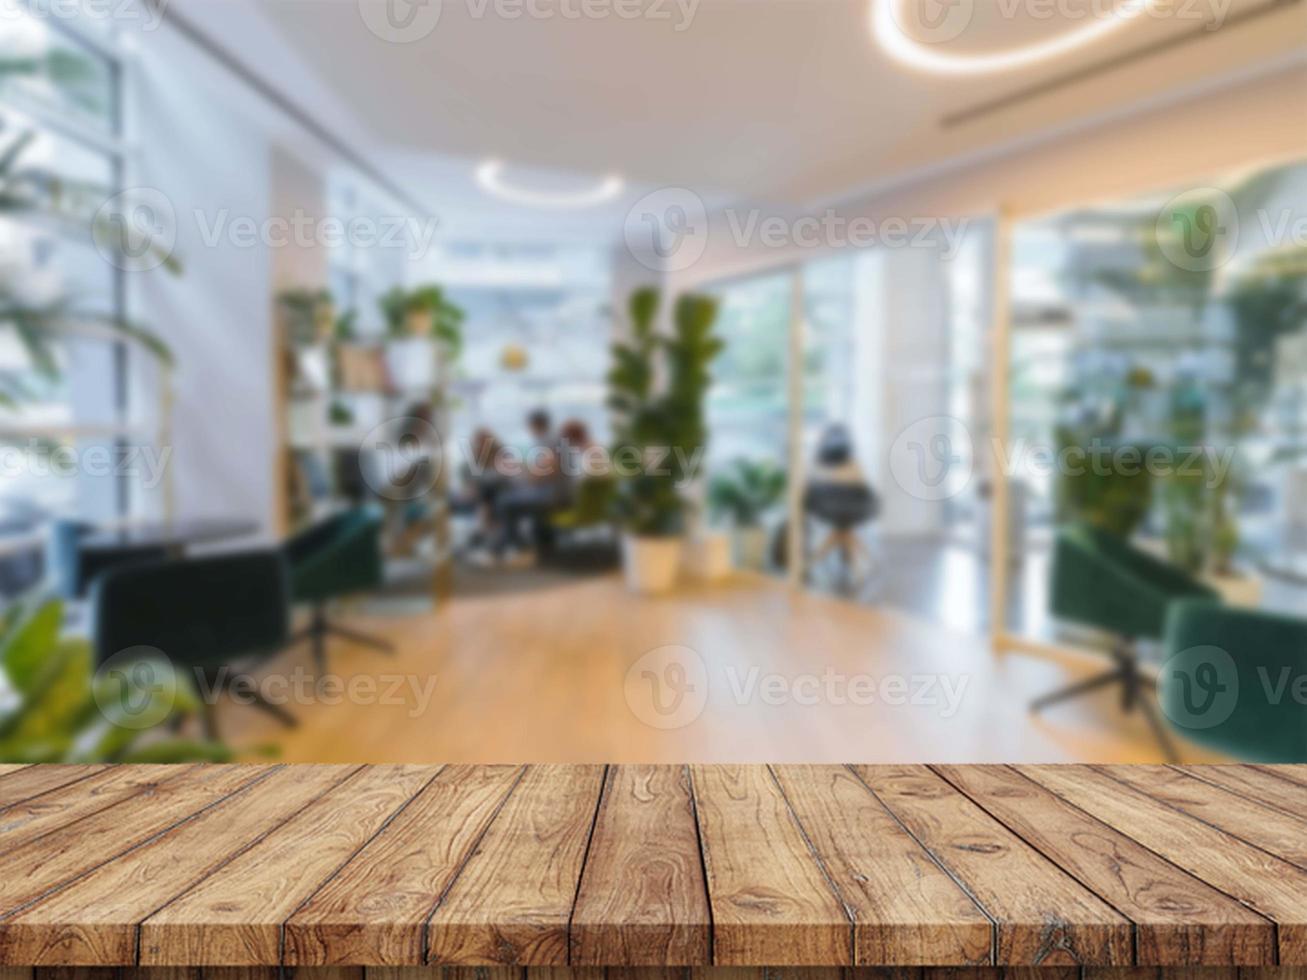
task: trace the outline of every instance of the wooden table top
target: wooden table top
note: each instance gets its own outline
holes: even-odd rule
[[[0,767],[0,966],[453,965],[584,966],[1060,966],[1307,965],[1307,767],[783,766],[363,766]]]

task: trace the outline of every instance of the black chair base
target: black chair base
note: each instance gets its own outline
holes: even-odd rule
[[[347,628],[332,622],[327,615],[325,607],[318,606],[314,608],[311,622],[307,627],[292,636],[290,645],[295,646],[306,641],[310,642],[316,668],[319,672],[326,672],[326,645],[328,637],[333,636],[388,654],[393,654],[395,650],[394,645],[384,639]]]
[[[259,690],[256,683],[249,674],[241,673],[219,679],[211,678],[213,683],[210,689],[217,694],[225,693],[236,687],[241,689],[242,697],[249,699],[248,704],[266,713],[288,728],[298,728],[299,720],[283,706],[267,700]],[[215,701],[204,700],[202,711],[202,725],[206,739],[221,741],[217,723]]]
[[[1127,646],[1118,646],[1110,652],[1116,665],[1113,669],[1052,692],[1030,703],[1030,712],[1037,713],[1048,707],[1087,695],[1099,689],[1117,684],[1121,684],[1122,710],[1126,715],[1137,709],[1143,714],[1168,762],[1178,762],[1179,758],[1173,743],[1148,695],[1153,686],[1139,669],[1139,660],[1133,649]]]

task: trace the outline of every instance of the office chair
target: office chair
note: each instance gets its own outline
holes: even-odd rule
[[[1292,687],[1307,671],[1307,620],[1200,600],[1186,600],[1171,605],[1165,631],[1167,661],[1160,678],[1159,699],[1169,722],[1190,740],[1253,763],[1307,763],[1307,707]]]
[[[331,621],[327,613],[327,604],[332,600],[360,592],[374,590],[384,584],[384,569],[381,540],[383,522],[380,516],[364,507],[350,509],[326,519],[293,536],[284,543],[283,550],[289,570],[291,601],[312,605],[311,624],[292,638],[292,644],[310,640],[318,671],[326,670],[326,638],[334,635],[383,652],[393,652],[393,646],[384,640],[343,627]]]
[[[1050,608],[1055,617],[1103,631],[1115,637],[1108,654],[1115,664],[1110,670],[1039,698],[1030,705],[1032,713],[1112,685],[1121,685],[1122,708],[1126,713],[1139,708],[1167,756],[1175,759],[1174,747],[1150,699],[1144,693],[1147,681],[1140,670],[1136,642],[1141,639],[1162,640],[1170,605],[1181,599],[1215,599],[1216,593],[1172,565],[1134,547],[1119,536],[1087,524],[1076,524],[1058,532],[1053,554]]]
[[[49,526],[44,556],[46,574],[54,593],[65,600],[75,600],[84,598],[95,579],[110,569],[139,562],[160,561],[168,557],[167,549],[157,545],[146,545],[127,543],[111,548],[100,548],[93,551],[83,550],[81,541],[96,530],[95,525],[70,519],[55,519]]]
[[[828,533],[811,557],[808,567],[814,567],[833,552],[839,555],[842,578],[847,583],[859,558],[865,558],[870,566],[875,566],[875,560],[857,533],[860,528],[875,519],[879,513],[879,501],[874,491],[866,483],[818,482],[809,486],[805,492],[804,507],[805,513],[829,527]]]
[[[92,640],[98,664],[133,647],[148,647],[159,651],[184,673],[191,672],[203,678],[209,691],[227,690],[239,685],[255,706],[292,728],[298,722],[284,707],[266,701],[251,680],[247,667],[285,647],[289,631],[289,595],[286,565],[277,550],[261,550],[213,557],[174,559],[140,563],[106,571],[92,587]],[[207,737],[218,738],[212,699],[204,699],[204,723]]]

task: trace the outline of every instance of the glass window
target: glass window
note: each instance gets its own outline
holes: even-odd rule
[[[1307,388],[1307,251],[1291,230],[1307,211],[1307,165],[1296,163],[1214,180],[1208,186],[1092,205],[1022,223],[1013,230],[1010,418],[1013,445],[1019,450],[1011,479],[1013,543],[1021,562],[1013,564],[1011,628],[1048,640],[1075,626],[1045,617],[1049,602],[1047,555],[1052,534],[1074,523],[1091,523],[1127,539],[1240,603],[1300,611],[1307,582],[1307,515],[1302,511],[1307,435],[1304,393]],[[1136,468],[1123,453],[1153,452],[1148,464]]]
[[[5,16],[4,46],[0,50],[0,92],[10,101],[23,102],[56,115],[74,125],[83,125],[107,134],[117,129],[116,65],[101,54],[60,27],[8,4]]]

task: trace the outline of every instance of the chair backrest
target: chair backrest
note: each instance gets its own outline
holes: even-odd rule
[[[1167,659],[1159,679],[1159,701],[1170,723],[1189,739],[1244,760],[1265,763],[1307,763],[1307,641],[1307,620],[1222,605],[1214,601],[1186,600],[1173,604],[1168,617],[1166,636]]]
[[[1212,590],[1170,563],[1138,548],[1116,534],[1081,522],[1059,529],[1053,551],[1049,608],[1055,617],[1095,628],[1129,640],[1162,638],[1169,605],[1178,600],[1192,598],[1210,599],[1216,595]]]
[[[127,566],[105,573],[97,582],[92,594],[93,639],[98,663],[134,646],[155,648],[178,665],[212,668],[283,647],[289,636],[289,593],[285,558],[279,550],[261,550],[209,557],[167,560]]]
[[[805,494],[804,507],[806,512],[821,521],[842,529],[856,527],[874,519],[879,512],[879,502],[873,490],[864,483],[816,482],[809,486]]]

